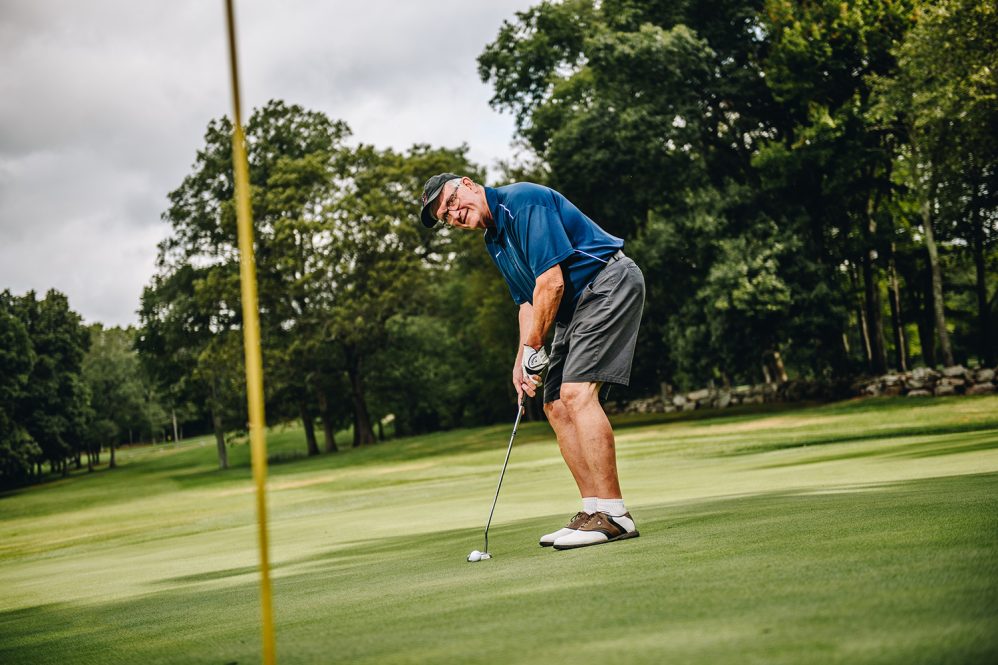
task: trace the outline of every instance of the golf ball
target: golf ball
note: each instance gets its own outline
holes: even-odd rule
[[[470,562],[476,562],[481,560],[482,553],[477,550],[474,550],[468,555],[467,560]]]

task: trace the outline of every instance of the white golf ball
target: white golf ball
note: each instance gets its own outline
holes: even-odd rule
[[[481,560],[482,553],[477,550],[474,550],[468,555],[467,560],[470,562],[476,562]]]

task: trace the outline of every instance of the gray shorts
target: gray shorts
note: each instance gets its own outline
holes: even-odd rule
[[[577,303],[573,318],[569,324],[556,323],[548,370],[544,383],[544,403],[559,400],[561,383],[596,383],[628,385],[637,336],[644,303],[645,287],[643,275],[633,260],[619,252],[584,290]]]

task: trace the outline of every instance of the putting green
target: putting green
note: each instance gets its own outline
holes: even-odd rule
[[[490,535],[493,560],[467,564],[467,552],[478,549],[511,424],[389,442],[336,455],[272,465],[269,496],[278,657],[280,663],[942,663],[977,663],[998,661],[998,396],[976,398],[867,400],[806,408],[636,418],[617,423],[620,470],[628,504],[643,535],[638,539],[567,552],[539,548],[535,539],[574,513],[578,500],[546,424],[521,425]],[[205,439],[120,451],[121,467],[0,496],[0,663],[257,663],[260,659],[255,527],[247,447],[232,448],[233,470],[217,472],[212,442]],[[271,452],[284,460],[305,447],[299,430],[276,430],[270,437]]]

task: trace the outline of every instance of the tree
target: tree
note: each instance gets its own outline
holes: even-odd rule
[[[899,65],[896,76],[876,78],[880,102],[871,115],[884,123],[895,123],[907,142],[899,157],[903,162],[904,181],[918,198],[920,219],[931,270],[935,324],[945,364],[955,363],[948,330],[938,246],[940,225],[944,228],[943,237],[958,235],[965,239],[973,254],[977,303],[977,348],[979,357],[987,364],[994,363],[996,343],[992,340],[986,257],[994,241],[998,203],[998,80],[998,12],[992,3],[975,0],[948,0],[920,3],[916,23],[895,50]]]
[[[191,401],[203,405],[215,436],[220,469],[228,467],[225,443],[225,420],[235,423],[246,421],[238,418],[244,400],[242,394],[235,391],[237,384],[219,379],[219,375],[230,376],[242,367],[241,361],[230,353],[220,353],[220,349],[232,348],[225,341],[239,339],[238,331],[233,330],[233,312],[220,302],[217,285],[220,273],[227,272],[231,280],[231,272],[219,267],[195,267],[187,262],[169,269],[161,268],[161,272],[143,292],[140,311],[141,326],[136,341],[139,358],[152,381],[180,401]]]
[[[788,117],[776,138],[760,147],[768,171],[790,186],[773,192],[804,208],[808,226],[801,230],[813,238],[810,242],[833,270],[845,263],[858,267],[862,278],[863,336],[869,349],[868,369],[877,374],[887,370],[887,354],[882,314],[883,258],[888,256],[894,221],[889,212],[892,162],[897,145],[893,133],[866,118],[871,106],[871,78],[891,74],[897,66],[890,48],[902,38],[911,14],[911,3],[863,0],[846,4],[831,0],[803,4],[784,0],[770,0],[766,3],[764,28],[771,35],[765,62],[766,82]]]
[[[428,172],[456,169],[472,172],[465,155],[467,149],[433,150],[421,145],[404,154],[362,145],[348,149],[343,143],[350,129],[320,113],[273,100],[250,115],[247,134],[268,409],[279,418],[300,417],[305,425],[309,454],[316,454],[315,415],[321,419],[327,452],[335,452],[334,431],[352,414],[356,446],[374,440],[366,389],[366,363],[385,346],[387,321],[392,316],[414,312],[426,304],[428,273],[445,261],[448,233],[432,234],[414,224],[412,209]],[[222,460],[224,416],[231,422],[245,422],[233,406],[242,382],[236,376],[241,320],[230,153],[231,127],[226,119],[212,120],[192,172],[170,196],[171,206],[164,216],[173,232],[160,246],[159,273],[143,297],[141,348],[163,385],[181,386],[211,407]]]
[[[135,333],[134,329],[105,328],[98,323],[89,327],[90,345],[82,364],[82,376],[89,389],[93,414],[87,438],[96,445],[87,449],[88,457],[94,456],[94,449],[99,450],[105,443],[110,449],[110,468],[116,467],[115,447],[121,441],[122,433],[138,422],[148,420],[147,389],[138,356],[134,349]],[[92,469],[93,460],[88,460],[88,468]]]
[[[64,475],[68,473],[67,459],[82,449],[89,416],[89,395],[81,374],[81,365],[89,343],[89,335],[78,314],[71,310],[66,296],[51,289],[40,301],[32,290],[14,301],[14,309],[31,341],[34,360],[16,406],[15,418],[40,448],[44,457],[51,465],[53,470],[61,470]]]
[[[150,360],[162,382],[208,405],[219,451],[220,466],[227,466],[224,439],[225,422],[243,424],[244,399],[235,373],[241,366],[241,325],[238,259],[231,158],[232,123],[223,118],[209,122],[204,148],[198,153],[193,172],[170,195],[171,206],[164,215],[173,232],[160,246],[159,273],[143,297],[141,347],[149,358],[174,358],[178,361]],[[317,214],[333,185],[333,158],[348,130],[342,123],[332,123],[322,114],[274,100],[252,114],[246,129],[254,223],[265,362],[269,367],[284,360],[276,351],[285,331],[293,329],[311,316],[310,295],[322,292],[324,284],[316,278],[309,262],[324,238],[316,227]],[[300,381],[302,374],[288,373],[285,378],[298,381],[296,392],[307,395],[311,388]],[[267,385],[268,395],[282,394],[278,386]]]
[[[442,260],[449,233],[433,233],[415,222],[413,210],[427,173],[449,170],[474,176],[476,171],[467,160],[465,147],[455,150],[431,150],[424,146],[415,146],[406,155],[362,145],[342,155],[339,189],[326,209],[334,239],[324,257],[327,274],[331,275],[334,289],[325,328],[342,350],[353,405],[354,447],[375,441],[366,395],[366,362],[387,345],[387,321],[397,316],[416,313],[426,308],[434,264]]]
[[[26,327],[19,317],[14,296],[7,290],[0,293],[0,487],[27,482],[32,477],[35,465],[41,459],[42,450],[30,437],[25,429],[17,420],[16,404],[21,400],[28,383],[36,359]]]
[[[682,199],[683,188],[723,184],[725,178],[742,173],[748,162],[748,147],[760,129],[759,114],[765,110],[767,93],[751,56],[759,43],[752,34],[757,24],[753,2],[716,3],[707,8],[697,3],[590,2],[579,0],[561,3],[543,2],[503,24],[497,37],[479,56],[479,73],[494,86],[493,107],[513,112],[521,136],[550,169],[550,183],[613,233],[629,237],[643,224],[651,208]]]

